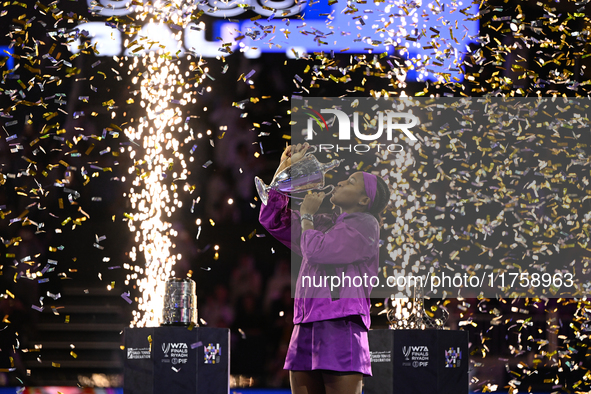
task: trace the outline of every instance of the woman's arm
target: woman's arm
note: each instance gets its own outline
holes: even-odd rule
[[[323,200],[326,195],[322,192],[317,192],[313,193],[310,193],[306,195],[300,207],[301,229],[302,233],[310,229],[314,229],[314,221],[313,216],[318,210]]]
[[[300,245],[302,256],[307,257],[309,264],[340,264],[359,263],[379,253],[379,226],[376,219],[370,215],[356,215],[355,217],[347,218],[325,233],[313,229],[302,233]]]
[[[289,207],[289,198],[273,190],[270,190],[267,205],[262,203],[259,218],[260,223],[277,239],[296,253],[301,254],[300,247],[300,234],[301,232],[299,211],[292,211]],[[297,162],[304,156],[309,145],[307,143],[294,146],[288,146],[283,153],[281,158],[281,162],[276,172],[276,174],[289,166],[293,162]]]
[[[278,240],[298,254],[301,254],[300,247],[300,217],[299,212],[289,209],[289,198],[273,190],[270,190],[267,205],[261,204],[261,208],[259,216],[259,220],[265,229]]]

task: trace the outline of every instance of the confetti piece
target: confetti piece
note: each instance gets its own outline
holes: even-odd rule
[[[203,344],[200,340],[199,342],[193,343],[190,345],[191,349],[194,349],[203,345]]]
[[[256,71],[254,69],[252,70],[248,73],[247,74],[244,78],[244,80],[247,80],[254,75]]]
[[[121,294],[121,297],[129,304],[133,303],[132,302],[132,300],[128,297],[130,297],[130,293],[129,292],[125,292]]]

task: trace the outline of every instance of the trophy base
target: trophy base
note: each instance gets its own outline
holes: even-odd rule
[[[230,394],[230,329],[223,328],[196,327],[189,331],[186,327],[146,327],[142,328],[124,328],[125,355],[121,355],[124,363],[123,374],[123,394],[156,394],[171,393],[194,394]]]
[[[261,200],[264,205],[267,205],[268,199],[268,191],[269,187],[265,184],[261,178],[257,177],[255,177],[255,184],[257,192]]]
[[[160,327],[190,327],[192,323],[188,322],[168,322],[164,323],[164,322],[160,324]],[[195,326],[197,326],[196,324]]]

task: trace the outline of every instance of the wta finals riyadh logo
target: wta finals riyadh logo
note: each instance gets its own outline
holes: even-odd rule
[[[403,346],[403,349],[402,349],[405,360],[409,360],[409,357],[411,349],[409,346]]]
[[[326,109],[321,109],[319,112],[309,107],[303,107],[302,112],[308,116],[306,132],[306,140],[311,141],[316,133],[314,129],[314,123],[322,130],[328,130],[329,126],[322,114],[329,114],[334,116],[331,120],[331,125],[338,120],[338,139],[341,141],[350,141],[352,137],[351,129],[353,131],[354,137],[363,141],[374,141],[378,142],[384,133],[385,128],[387,144],[376,144],[378,150],[385,148],[391,152],[400,152],[405,149],[402,145],[395,143],[390,143],[395,137],[393,130],[400,130],[406,137],[413,141],[418,141],[415,135],[409,130],[420,122],[418,117],[409,112],[377,111],[377,131],[373,134],[365,134],[359,131],[359,112],[352,113],[352,125],[349,115],[343,111],[334,108]],[[372,148],[367,144],[362,144],[350,145],[346,147],[342,145],[336,145],[336,150],[345,150],[358,152],[360,153],[367,152]],[[335,148],[334,144],[319,144],[319,151],[327,151]]]
[[[170,343],[166,344],[166,343],[161,344],[163,352],[164,353],[164,357],[168,357],[168,353],[170,349]]]

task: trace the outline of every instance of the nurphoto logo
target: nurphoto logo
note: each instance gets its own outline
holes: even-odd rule
[[[383,146],[390,152],[400,152],[405,149],[402,145],[395,143],[391,143],[397,135],[393,131],[398,130],[412,141],[417,141],[417,138],[410,129],[419,123],[419,118],[410,112],[379,111],[372,117],[366,114],[362,119],[366,126],[369,124],[375,125],[374,130],[372,134],[364,134],[360,129],[359,111],[354,112],[351,116],[352,122],[349,115],[345,112],[341,110],[333,108],[324,108],[319,112],[310,107],[303,107],[301,111],[308,116],[305,133],[307,141],[312,141],[316,132],[314,129],[314,123],[322,130],[327,131],[330,123],[338,122],[338,141],[351,141],[352,137],[362,141],[379,141],[382,137],[385,130],[387,144],[376,144],[378,151]],[[367,152],[372,148],[367,144],[355,144],[357,145],[347,147],[336,145],[337,150],[353,150],[356,152]],[[319,151],[327,151],[336,147],[332,144],[319,144]],[[333,115],[328,123],[323,114]]]

